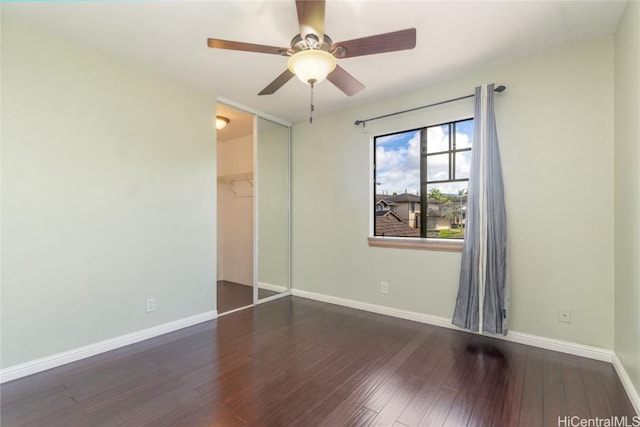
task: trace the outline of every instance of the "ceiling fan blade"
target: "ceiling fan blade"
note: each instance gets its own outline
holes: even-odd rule
[[[224,40],[220,39],[208,38],[207,41],[208,47],[213,48],[233,50],[254,52],[271,54],[282,55],[286,55],[287,48],[278,47],[256,44]]]
[[[305,39],[307,35],[312,34],[318,37],[318,41],[322,41],[324,36],[325,10],[325,0],[296,0],[296,5],[301,37]]]
[[[267,86],[257,95],[269,95],[274,93],[292,78],[295,75],[287,69],[282,73]]]
[[[412,49],[416,47],[416,28],[403,30],[345,41],[334,43],[331,50],[339,58],[347,58],[389,52]]]
[[[327,79],[347,95],[350,96],[354,95],[366,87],[356,79],[345,70],[341,67],[338,64],[335,69],[327,76]]]

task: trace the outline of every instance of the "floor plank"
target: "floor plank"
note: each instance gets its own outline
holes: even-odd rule
[[[401,384],[397,392],[378,413],[370,425],[383,427],[392,425],[399,417],[424,383],[424,380],[412,376],[406,380],[403,384]]]
[[[491,426],[495,412],[494,408],[495,406],[494,402],[492,402],[481,397],[477,397],[468,424],[469,427],[478,427]]]
[[[366,426],[475,426],[556,425],[559,416],[601,417],[626,416],[630,419],[636,414],[611,364],[526,346],[464,332],[431,326],[295,297],[288,297],[225,315],[212,321],[0,385],[0,424],[4,426],[90,426],[113,425],[140,426]]]
[[[534,425],[539,423],[541,426],[544,413],[544,351],[540,349],[532,348],[528,351],[523,382],[522,397],[522,401],[520,405],[520,424]],[[522,421],[527,419],[527,422]]]
[[[443,385],[440,388],[433,402],[418,425],[420,427],[442,426],[446,420],[457,396],[457,391]]]

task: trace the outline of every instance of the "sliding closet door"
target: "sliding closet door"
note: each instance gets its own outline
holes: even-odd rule
[[[256,130],[255,160],[256,190],[256,232],[257,246],[256,275],[258,288],[256,297],[260,300],[271,298],[288,293],[290,285],[290,185],[289,181],[290,169],[290,128],[286,126],[267,120],[258,116]]]

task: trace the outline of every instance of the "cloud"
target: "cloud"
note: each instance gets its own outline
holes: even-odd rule
[[[462,152],[456,153],[456,179],[468,178],[470,173],[471,159],[471,151]]]
[[[397,134],[393,134],[380,137],[376,138],[376,144],[379,146],[392,144],[399,141],[403,141],[407,139],[406,133],[399,133]]]
[[[448,126],[444,125],[439,126],[435,126],[427,128],[427,143],[428,141],[427,150],[428,153],[433,153],[445,151],[449,150],[449,135]]]
[[[416,194],[419,190],[420,174],[420,156],[419,152],[420,140],[420,136],[419,132],[409,132],[399,134],[391,135],[376,139],[376,176],[377,188],[375,192],[388,194],[397,193],[401,193],[405,191]]]
[[[376,138],[376,193],[381,194],[388,194],[408,192],[419,195],[420,181],[420,131],[410,131]],[[427,127],[428,153],[437,153],[449,150],[449,129],[447,125]],[[449,154],[436,154],[427,157],[427,177],[429,181],[449,179]],[[467,178],[469,174],[471,157],[469,152],[456,153],[456,179]],[[433,185],[442,192],[448,194],[458,194],[459,190],[467,187],[466,181],[462,183],[449,183]],[[471,134],[458,130],[456,137],[457,148],[471,147]]]

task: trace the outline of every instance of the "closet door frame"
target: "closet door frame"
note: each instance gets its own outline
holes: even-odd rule
[[[253,115],[253,171],[254,177],[253,220],[253,304],[255,305],[281,298],[290,295],[292,287],[291,278],[291,236],[292,226],[291,203],[291,129],[292,125],[290,122],[219,96],[217,96],[217,102],[247,113]],[[258,174],[258,118],[286,127],[288,139],[287,144],[287,207],[288,220],[287,229],[287,239],[288,243],[287,254],[287,291],[260,300],[258,297],[259,283],[258,277],[259,273],[259,210],[259,201],[260,195],[258,189],[260,188]]]

